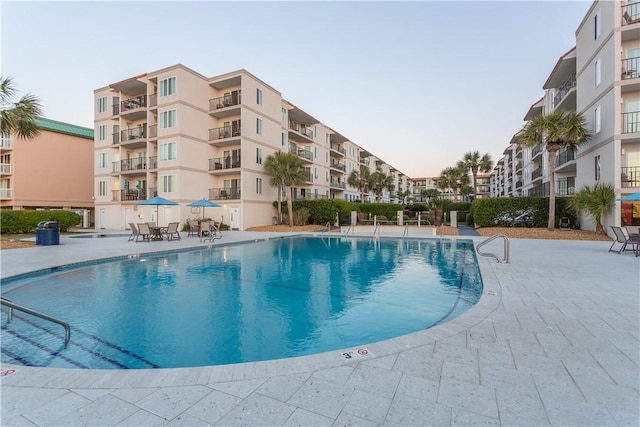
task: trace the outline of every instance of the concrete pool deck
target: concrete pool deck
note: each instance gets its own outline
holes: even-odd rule
[[[234,365],[158,370],[86,370],[26,367],[2,364],[1,425],[110,425],[129,426],[154,425],[198,426],[213,425],[323,426],[338,425],[549,425],[640,426],[640,259],[629,253],[608,253],[609,242],[510,239],[510,263],[499,263],[488,257],[478,257],[484,284],[483,296],[476,306],[451,322],[424,331],[361,347],[369,352],[361,356],[353,349],[297,358]],[[126,237],[74,238],[63,236],[60,245],[1,251],[1,278],[73,262],[205,245],[194,237],[171,242],[131,243]],[[223,240],[212,245],[279,237],[283,233],[225,232]],[[494,241],[484,250],[501,254],[502,242]],[[350,360],[342,354],[353,350]],[[475,244],[485,239],[473,237]]]

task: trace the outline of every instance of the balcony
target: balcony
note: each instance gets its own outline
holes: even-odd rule
[[[345,165],[338,162],[332,161],[330,165],[331,169],[340,170],[338,171],[344,172],[346,171],[346,167]]]
[[[640,57],[633,57],[631,58],[623,59],[621,69],[621,79],[626,80],[640,78]]]
[[[556,158],[556,168],[558,168],[569,162],[573,161],[576,159],[574,150],[567,150],[559,153],[558,154]]]
[[[139,173],[146,173],[147,165],[147,158],[131,158],[117,162],[113,162],[113,172],[116,173]]]
[[[12,174],[12,164],[6,163],[0,163],[0,174]]]
[[[290,147],[290,148],[289,152],[294,154],[303,159],[309,162],[313,162],[313,153],[308,149],[298,148],[294,147]]]
[[[366,166],[368,169],[370,166],[370,160],[365,158],[361,158],[360,161],[360,165],[362,166]]]
[[[290,120],[289,123],[289,136],[294,140],[307,143],[313,142],[313,130],[307,127],[303,124]]]
[[[542,146],[540,145],[536,145],[538,146],[533,147],[531,151],[531,158],[532,160],[542,153]]]
[[[209,191],[209,200],[239,200],[241,197],[241,192],[240,188],[210,188]]]
[[[0,149],[11,149],[12,147],[11,138],[7,136],[3,135],[2,136],[0,140]]]
[[[222,118],[240,114],[239,113],[238,109],[242,102],[241,95],[241,91],[234,91],[223,95],[225,96],[214,98],[209,100],[209,114],[215,117]]]
[[[558,108],[559,105],[576,86],[576,75],[572,73],[569,78],[558,90],[553,100],[553,104],[554,108]],[[570,107],[566,109],[571,109]],[[574,97],[575,99],[575,94]]]
[[[112,144],[114,145],[118,145],[120,142],[120,132],[117,132],[112,134]]]
[[[113,201],[139,201],[147,199],[146,194],[146,189],[133,189],[113,190]]]
[[[153,125],[148,126],[148,134],[149,138],[153,139],[157,138],[158,134],[157,130],[159,125],[155,124]]]
[[[215,158],[209,159],[209,171],[216,173],[237,173],[237,169],[241,167],[241,156],[234,157],[227,157]]]
[[[633,167],[621,167],[621,188],[636,188],[640,187],[640,166],[635,166]]]
[[[343,157],[346,155],[346,151],[344,150],[340,144],[332,143],[330,145],[331,154],[336,154]]]
[[[540,169],[534,170],[531,174],[531,181],[533,181],[541,178],[542,176],[542,168],[538,168]]]
[[[343,189],[343,191],[346,187],[346,183],[342,182],[334,181],[330,181],[330,187],[336,189]]]
[[[236,145],[238,144],[238,140],[241,135],[241,130],[240,126],[235,124],[237,122],[234,122],[231,127],[227,126],[223,127],[209,129],[209,142],[213,145],[220,147],[227,146]]]
[[[621,17],[622,15],[622,26],[631,25],[638,23],[640,23],[640,2],[636,2],[622,6]]]
[[[131,120],[135,120],[145,118],[147,113],[146,109],[147,105],[147,95],[141,95],[126,99],[120,102],[120,116],[127,119]]]
[[[621,133],[623,134],[640,132],[640,111],[636,111],[634,112],[622,113],[622,124]]]
[[[148,169],[157,169],[157,161],[158,157],[156,156],[151,156],[153,157],[148,157],[148,161],[147,163]]]
[[[0,188],[0,199],[8,199],[12,198],[12,190],[9,188]]]
[[[120,144],[127,147],[132,148],[141,148],[146,146],[146,140],[147,128],[146,124],[135,128],[123,130],[120,132],[121,136],[120,135],[121,140]]]
[[[157,107],[157,101],[158,97],[157,93],[155,94],[153,94],[149,95],[149,107]]]

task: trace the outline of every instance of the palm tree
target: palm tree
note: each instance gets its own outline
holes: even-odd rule
[[[569,207],[577,213],[584,212],[594,220],[596,227],[596,234],[605,234],[604,228],[601,222],[602,217],[612,211],[615,205],[615,194],[613,186],[608,183],[598,182],[593,186],[584,186],[569,200]]]
[[[26,139],[32,138],[39,134],[40,130],[34,120],[42,114],[40,100],[33,95],[27,94],[15,102],[15,95],[16,91],[11,77],[4,77],[0,76],[0,133],[7,134],[15,133],[19,138]]]
[[[548,158],[550,177],[549,186],[550,190],[549,199],[549,209],[548,230],[554,230],[555,218],[555,172],[557,152],[562,148],[574,150],[579,146],[588,142],[591,137],[591,133],[586,127],[586,122],[583,114],[568,113],[560,111],[555,111],[549,114],[536,116],[525,125],[519,138],[522,145],[530,148],[544,144],[549,154]]]
[[[281,217],[280,207],[281,205],[281,186],[284,185],[287,189],[287,203],[289,226],[293,228],[293,207],[292,203],[293,197],[293,187],[306,181],[307,175],[305,170],[303,161],[297,156],[291,153],[284,153],[279,151],[267,157],[265,163],[265,169],[271,174],[270,185],[278,188],[278,215],[280,221]]]
[[[493,168],[493,162],[489,154],[480,155],[479,151],[472,152],[467,152],[463,157],[462,161],[459,162],[459,166],[467,171],[471,171],[473,178],[473,192],[474,196],[477,195],[477,176],[478,172],[489,173]]]
[[[463,186],[468,184],[468,170],[464,169],[459,163],[456,167],[448,167],[442,170],[438,184],[440,188],[445,189],[453,190],[454,198],[455,202],[458,198],[458,185]]]
[[[377,171],[372,174],[371,175],[368,183],[368,187],[376,194],[376,202],[379,203],[383,192],[386,189],[391,192],[395,189],[394,181],[392,176]]]
[[[352,187],[358,188],[360,192],[361,202],[364,203],[364,195],[367,188],[370,177],[370,172],[368,167],[360,165],[360,171],[355,170],[351,172],[347,179],[347,183]]]

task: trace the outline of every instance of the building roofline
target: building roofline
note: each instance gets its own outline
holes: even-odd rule
[[[92,140],[94,139],[94,131],[93,129],[71,124],[41,117],[36,118],[36,123],[39,128],[47,131],[79,137]]]

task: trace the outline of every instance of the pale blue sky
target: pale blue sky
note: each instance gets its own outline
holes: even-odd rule
[[[38,95],[44,104],[44,117],[93,128],[93,90],[120,80],[180,63],[208,77],[244,68],[282,93],[283,97],[411,177],[436,176],[447,166],[453,166],[468,150],[489,153],[496,162],[514,133],[524,125],[523,118],[530,105],[543,95],[542,86],[560,56],[575,45],[575,32],[592,1],[528,1],[292,2],[93,2],[32,2],[2,1],[1,75],[12,76],[18,89]]]

